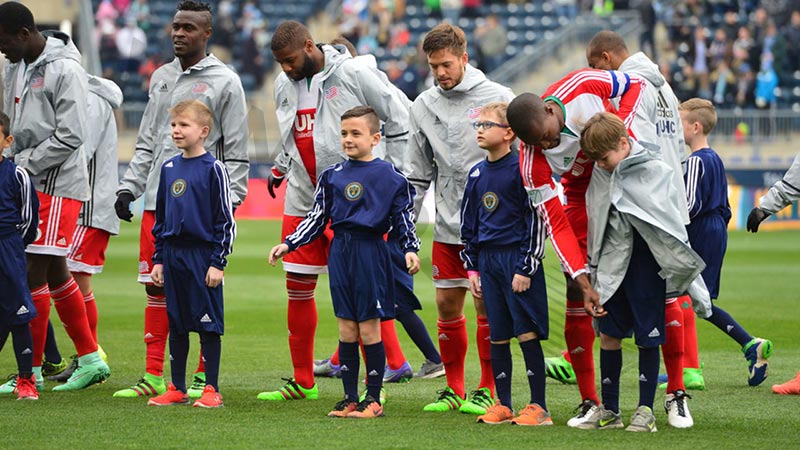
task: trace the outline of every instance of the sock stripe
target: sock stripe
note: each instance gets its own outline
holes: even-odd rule
[[[67,282],[53,290],[50,291],[50,294],[54,301],[60,301],[65,299],[73,295],[80,290],[79,286],[77,284],[71,277]]]
[[[95,297],[93,293],[94,292],[91,292],[84,296],[84,301],[88,303],[89,302],[95,301]]]
[[[46,295],[49,297],[50,295],[49,291],[49,287],[46,283],[45,285],[41,286],[30,291],[32,297]]]
[[[449,321],[445,321],[440,319],[438,320],[438,324],[443,326],[446,325],[454,325],[458,324],[462,322],[466,322],[466,318],[463,315],[455,319]]]

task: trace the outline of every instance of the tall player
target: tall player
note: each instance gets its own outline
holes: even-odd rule
[[[543,221],[547,225],[551,240],[561,260],[567,281],[565,338],[582,399],[578,414],[567,422],[570,427],[577,427],[597,410],[599,401],[595,384],[593,349],[595,333],[592,327],[592,318],[584,308],[583,299],[588,295],[597,295],[592,291],[588,291],[585,266],[587,253],[587,221],[585,197],[594,163],[581,152],[579,146],[580,134],[586,121],[596,113],[605,111],[607,102],[612,99],[619,99],[618,115],[629,128],[642,98],[643,81],[621,72],[583,69],[573,72],[547,88],[541,97],[528,93],[520,95],[511,102],[507,111],[509,124],[523,143],[520,154],[523,182]],[[554,172],[561,175],[566,202],[563,209],[556,193],[552,176]],[[567,232],[557,231],[564,227],[561,221],[568,221]]]
[[[279,24],[272,37],[271,48],[274,57],[283,70],[276,79],[274,93],[280,137],[280,152],[269,178],[270,195],[289,174],[284,209],[282,239],[294,231],[313,205],[317,174],[329,166],[344,161],[346,157],[340,147],[341,115],[350,108],[363,105],[371,106],[385,124],[386,155],[389,160],[398,161],[404,150],[408,133],[408,111],[404,104],[393,96],[388,86],[367,66],[355,62],[345,49],[324,44],[316,45],[305,25],[295,21],[287,21]],[[314,292],[319,274],[327,272],[327,263],[331,234],[327,232],[312,243],[290,253],[283,259],[288,297],[287,319],[289,332],[289,344],[295,376],[278,390],[259,393],[258,399],[272,401],[318,399],[318,389],[314,379],[313,355],[317,316]],[[383,152],[376,149],[376,154],[382,156]]]
[[[0,50],[10,62],[4,69],[3,77],[5,98],[4,104],[16,139],[6,154],[20,167],[26,169],[34,182],[40,202],[40,223],[37,238],[26,250],[28,254],[28,283],[38,315],[31,323],[33,342],[33,369],[37,384],[43,383],[41,372],[42,360],[52,296],[57,312],[76,348],[78,356],[78,367],[65,385],[56,386],[54,390],[76,390],[104,380],[110,376],[109,368],[101,358],[89,327],[83,297],[77,284],[67,268],[66,257],[76,225],[82,202],[89,199],[89,183],[85,156],[81,147],[85,139],[88,89],[85,72],[80,64],[81,55],[68,36],[59,32],[38,32],[30,9],[17,2],[7,2],[0,5]]]
[[[477,341],[481,367],[481,379],[469,402],[465,401],[464,363],[467,350],[466,318],[463,313],[469,280],[459,254],[463,247],[460,237],[460,205],[467,179],[469,169],[483,159],[485,153],[478,145],[472,123],[479,117],[482,106],[490,102],[507,101],[514,97],[510,89],[487,79],[483,73],[469,64],[466,36],[462,29],[448,23],[441,23],[428,32],[422,44],[436,85],[423,92],[413,103],[411,109],[411,132],[407,156],[407,176],[416,189],[415,210],[419,214],[425,192],[435,179],[436,214],[432,255],[433,274],[437,305],[439,346],[447,380],[447,386],[436,401],[425,406],[424,411],[441,412],[455,410],[475,414],[485,414],[486,409],[493,404],[494,380],[491,367],[491,351],[488,321],[482,299],[474,299],[477,315]]]
[[[115,397],[133,397],[157,395],[166,392],[163,376],[164,357],[169,328],[164,290],[154,285],[150,278],[154,248],[154,238],[151,231],[155,220],[156,198],[161,166],[166,160],[180,153],[171,139],[171,116],[168,109],[185,100],[196,99],[207,105],[213,114],[213,125],[204,145],[207,151],[226,166],[230,176],[232,201],[234,208],[241,204],[247,193],[249,162],[247,151],[247,111],[244,92],[239,77],[205,48],[212,34],[212,16],[209,4],[186,0],[178,5],[172,24],[172,37],[175,59],[154,72],[150,82],[149,98],[139,130],[134,156],[119,186],[115,208],[120,219],[128,221],[132,218],[130,202],[144,195],[144,213],[142,219],[140,239],[139,282],[145,284],[146,298],[144,339],[146,346],[146,373],[134,386],[113,393]],[[206,384],[202,355],[188,395],[199,399]]]

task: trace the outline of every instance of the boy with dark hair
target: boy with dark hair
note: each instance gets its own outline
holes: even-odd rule
[[[465,246],[461,254],[468,272],[472,294],[484,301],[490,328],[492,367],[499,402],[487,408],[487,412],[477,418],[477,422],[493,424],[508,423],[531,426],[552,425],[552,420],[545,404],[545,384],[546,378],[543,355],[540,341],[548,337],[548,318],[547,297],[544,274],[540,263],[544,253],[545,232],[527,195],[520,176],[518,154],[510,149],[516,137],[506,122],[506,102],[493,102],[484,106],[474,126],[477,130],[477,144],[489,153],[485,159],[471,168],[461,207],[461,236]],[[512,364],[510,341],[511,337],[517,337],[524,358],[531,395],[531,402],[515,418],[511,398]]]
[[[619,410],[619,389],[622,360],[621,340],[634,334],[639,353],[639,404],[627,431],[652,432],[657,431],[653,409],[659,366],[659,347],[665,340],[665,301],[668,286],[677,291],[685,291],[705,266],[702,260],[689,246],[680,211],[686,204],[671,182],[673,171],[657,154],[646,149],[630,137],[626,126],[620,118],[604,111],[587,120],[581,134],[580,145],[582,150],[596,165],[587,193],[588,217],[588,252],[594,285],[600,296],[599,300],[584,302],[587,313],[599,318],[602,403],[588,418],[576,427],[584,429],[623,428]],[[697,301],[694,305],[699,314],[707,315],[710,305]]]
[[[33,343],[29,323],[37,314],[27,284],[25,247],[36,239],[38,219],[38,199],[32,182],[26,170],[16,166],[13,162],[2,156],[2,151],[9,148],[14,139],[10,132],[10,121],[7,115],[0,111],[0,256],[0,289],[3,293],[0,303],[0,351],[10,333],[12,335],[14,351],[18,367],[18,374],[14,380],[13,390],[19,399],[38,400],[38,391],[32,368],[33,356]]]
[[[218,380],[221,348],[220,337],[224,332],[223,301],[223,275],[236,233],[228,173],[224,165],[205,150],[204,143],[212,126],[212,112],[205,104],[197,100],[185,100],[170,109],[172,116],[172,138],[182,154],[169,159],[162,167],[157,198],[155,224],[152,232],[155,239],[154,265],[151,277],[156,286],[163,287],[166,294],[169,323],[170,356],[172,380],[165,393],[149,400],[148,405],[161,406],[190,403],[186,390],[186,364],[189,347],[188,332],[193,331],[200,333],[201,351],[205,361],[206,384],[201,397],[194,403],[194,407],[215,408],[223,406],[222,397],[219,393]]]
[[[414,190],[407,180],[396,168],[373,155],[373,148],[381,139],[379,119],[372,107],[361,106],[346,111],[341,118],[341,145],[349,160],[329,167],[319,175],[314,206],[294,232],[270,251],[270,263],[274,266],[279,258],[322,235],[329,220],[334,233],[328,261],[332,301],[339,328],[339,351],[344,397],[328,415],[332,417],[373,418],[384,415],[380,399],[386,353],[381,338],[380,317],[393,314],[394,303],[392,265],[383,236],[391,228],[398,230],[400,244],[405,254],[405,262],[410,275],[419,271],[418,242],[415,232],[413,206]],[[363,343],[367,376],[367,393],[362,401],[358,402],[359,340]]]

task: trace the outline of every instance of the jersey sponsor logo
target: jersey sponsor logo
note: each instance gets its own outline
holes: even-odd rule
[[[201,323],[211,323],[212,321],[208,315],[209,314],[204,314],[200,320]]]
[[[185,194],[187,185],[186,181],[182,179],[177,179],[171,184],[170,191],[173,197],[180,197]]]
[[[43,76],[39,76],[37,77],[33,77],[30,82],[30,88],[32,89],[39,90],[43,88],[44,84],[44,78]]]
[[[18,310],[16,313],[16,315],[23,315],[29,313],[29,311],[24,304]]]
[[[356,182],[350,182],[345,188],[345,197],[350,201],[356,201],[362,196],[363,192],[363,187],[360,183]]]
[[[468,108],[467,115],[470,120],[474,120],[478,118],[483,108],[481,107],[474,107],[469,109]]]
[[[192,93],[197,94],[201,94],[207,91],[209,87],[209,85],[205,83],[201,82],[199,82],[193,84],[191,89]]]
[[[294,127],[294,136],[295,140],[307,138],[312,138],[313,134],[315,115],[313,111],[309,112],[298,112],[295,118]]]
[[[482,197],[481,201],[484,208],[489,212],[493,212],[497,207],[499,203],[499,199],[497,195],[491,191],[486,193]]]
[[[337,87],[336,86],[332,86],[329,88],[325,89],[324,93],[326,101],[327,100],[331,100],[335,98],[339,95],[339,91]]]
[[[589,163],[591,160],[580,153],[575,159],[571,172],[570,172],[573,176],[578,177],[582,175],[586,172],[586,163]]]
[[[169,90],[168,84],[166,82],[162,82],[162,84],[159,88],[159,92],[168,92]]]

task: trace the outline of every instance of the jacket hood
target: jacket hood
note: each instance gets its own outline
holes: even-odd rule
[[[653,62],[642,52],[637,52],[637,53],[627,58],[620,66],[618,70],[624,72],[634,73],[643,78],[649,83],[658,88],[664,85],[666,81],[662,74],[661,74],[657,65]]]
[[[485,74],[480,70],[468,64],[467,64],[464,76],[461,82],[450,90],[445,90],[437,85],[437,88],[440,94],[446,97],[453,95],[459,95],[469,91],[470,90],[481,83],[487,80]]]
[[[121,106],[123,99],[123,94],[121,90],[113,81],[99,77],[89,75],[88,78],[88,83],[89,91],[97,95],[105,100],[115,109]]]
[[[323,79],[325,79],[331,74],[342,64],[347,60],[352,59],[352,56],[349,54],[344,46],[333,46],[326,44],[321,45],[321,50],[323,51],[324,57]]]
[[[354,58],[356,61],[372,69],[377,69],[378,67],[377,60],[373,55],[369,54],[365,54],[363,55],[359,55]]]
[[[40,64],[44,64],[61,59],[71,59],[75,61],[79,64],[81,63],[81,55],[77,48],[69,36],[59,31],[48,30],[41,33],[47,38],[46,44],[44,49],[38,60]]]

